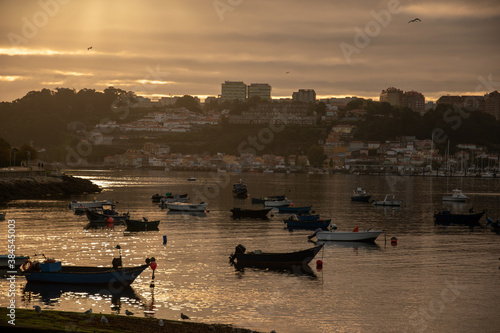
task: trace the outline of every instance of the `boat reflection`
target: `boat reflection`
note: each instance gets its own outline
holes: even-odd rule
[[[296,276],[308,276],[314,279],[318,278],[317,277],[316,273],[311,269],[309,265],[305,265],[299,266],[299,265],[276,267],[266,267],[268,268],[260,267],[250,267],[242,265],[233,264],[235,271],[239,278],[242,278],[246,271],[246,270],[255,271],[259,271],[272,272],[282,274],[286,274]]]
[[[142,297],[137,294],[131,286],[116,288],[116,290],[111,290],[105,286],[65,284],[62,283],[54,284],[31,282],[27,282],[22,292],[22,301],[29,303],[35,299],[40,299],[44,304],[49,305],[57,303],[63,298],[72,298],[74,299],[87,298],[91,296],[98,296],[111,299],[111,310],[119,313],[122,306],[122,302],[133,303],[138,303],[143,305],[147,302]]]
[[[84,226],[84,230],[93,230],[100,231],[115,230],[119,228],[122,228],[123,230],[124,226],[122,225],[117,225],[95,222],[89,222]]]
[[[197,212],[179,211],[169,211],[168,210],[167,215],[178,215],[191,216],[202,217],[206,217],[206,213],[204,212]]]
[[[382,248],[375,242],[369,242],[347,241],[343,242],[339,241],[317,241],[314,243],[318,245],[322,244],[326,244],[325,248],[351,248],[356,250],[359,249],[375,250],[379,250]]]

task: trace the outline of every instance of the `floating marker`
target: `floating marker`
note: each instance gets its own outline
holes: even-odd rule
[[[391,239],[391,245],[396,246],[397,244],[397,239],[394,235]]]
[[[165,234],[163,237],[163,245],[166,245],[167,243],[167,237]]]

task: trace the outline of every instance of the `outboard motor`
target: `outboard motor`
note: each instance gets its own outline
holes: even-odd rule
[[[235,247],[235,253],[230,256],[229,258],[231,263],[234,263],[234,259],[236,258],[237,254],[243,254],[246,250],[246,248],[241,244],[240,244]]]
[[[113,269],[118,270],[120,268],[122,268],[122,262],[121,257],[119,258],[113,258],[112,263]]]

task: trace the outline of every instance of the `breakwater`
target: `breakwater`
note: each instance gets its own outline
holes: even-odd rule
[[[39,171],[0,171],[0,201],[6,201],[18,199],[31,199],[50,196],[63,196],[90,193],[97,193],[101,191],[99,187],[88,180],[61,174],[49,174]]]

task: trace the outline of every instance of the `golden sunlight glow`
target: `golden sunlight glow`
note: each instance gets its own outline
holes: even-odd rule
[[[476,17],[480,18],[485,17],[490,17],[492,14],[492,12],[496,12],[497,15],[500,14],[500,10],[496,8],[476,6],[468,6],[464,4],[453,4],[451,3],[433,4],[430,6],[426,4],[421,4],[416,3],[405,6],[405,10],[416,15],[420,15],[429,18],[465,17]]]
[[[60,71],[58,70],[54,72],[57,74],[59,74],[67,76],[91,76],[94,74],[88,73],[73,72],[67,71]]]
[[[13,81],[20,80],[23,78],[20,76],[1,76],[0,74],[0,81]]]
[[[137,82],[144,85],[146,84],[157,85],[163,85],[175,83],[172,81],[167,81],[149,80],[143,79],[141,80],[136,80],[136,82]]]

